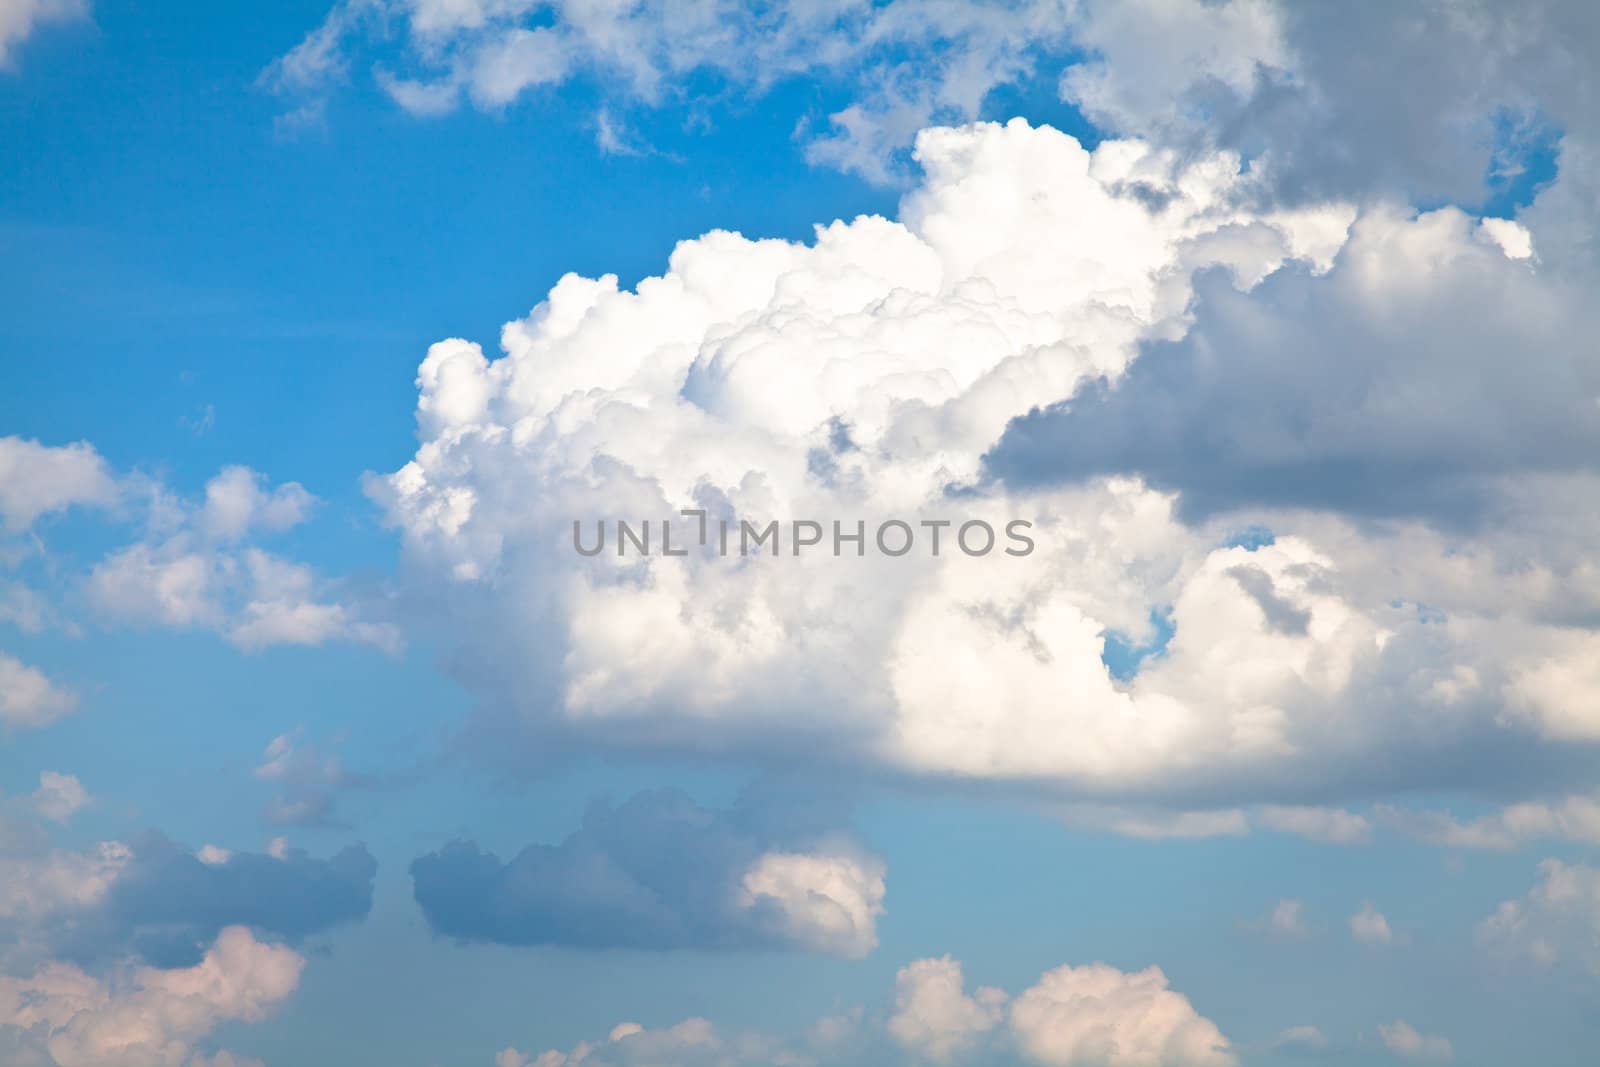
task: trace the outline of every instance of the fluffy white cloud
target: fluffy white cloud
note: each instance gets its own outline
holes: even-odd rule
[[[12,728],[39,727],[71,713],[77,706],[78,699],[75,693],[53,681],[42,672],[0,651],[0,726]]]
[[[1486,946],[1509,954],[1526,956],[1546,965],[1565,959],[1600,975],[1600,868],[1549,859],[1539,865],[1541,880],[1522,899],[1506,901],[1477,927],[1478,939]]]
[[[276,645],[318,645],[333,641],[350,641],[395,651],[399,635],[391,624],[364,619],[359,611],[336,598],[336,584],[320,579],[311,568],[242,542],[248,537],[283,531],[306,520],[316,500],[296,482],[269,487],[261,473],[231,465],[207,482],[202,501],[192,503],[173,498],[158,486],[152,491],[148,538],[112,552],[94,566],[86,581],[90,601],[103,615],[126,622],[215,629],[238,647],[249,652]]]
[[[893,1007],[880,1023],[864,1023],[860,1013],[822,1020],[801,1043],[758,1034],[724,1035],[705,1019],[691,1019],[672,1027],[652,1031],[635,1023],[620,1023],[604,1041],[581,1043],[572,1049],[530,1054],[508,1047],[494,1058],[495,1067],[610,1067],[670,1063],[693,1067],[763,1067],[831,1062],[892,1062],[897,1048],[917,1062],[956,1064],[990,1063],[1018,1056],[1041,1067],[1233,1067],[1237,1062],[1230,1045],[1214,1024],[1197,1013],[1185,996],[1171,989],[1158,967],[1128,974],[1102,963],[1053,969],[1013,1000],[1001,989],[984,988],[965,994],[960,963],[947,957],[914,961],[896,973]]]
[[[0,523],[13,532],[27,529],[38,517],[77,505],[107,506],[117,501],[117,485],[105,463],[93,446],[84,441],[56,448],[14,436],[0,437]],[[4,63],[8,15],[15,18],[14,4],[0,5],[0,63]],[[25,13],[32,5],[22,4]]]
[[[236,541],[255,529],[275,531],[289,528],[304,522],[316,500],[301,485],[291,482],[268,489],[264,488],[265,476],[245,466],[227,466],[207,483],[198,524],[208,537],[223,541]]]
[[[977,1040],[995,1028],[1001,1021],[1007,996],[1003,990],[990,987],[979,988],[971,997],[965,993],[961,964],[949,957],[915,961],[896,973],[894,1009],[887,1022],[888,1033],[896,1042],[921,1056],[938,1061],[948,1061],[957,1054],[968,1052]]]
[[[1350,918],[1350,935],[1365,945],[1381,945],[1394,944],[1395,938],[1394,929],[1389,929],[1389,920],[1368,901],[1362,903],[1362,909]]]
[[[1365,902],[1360,911],[1350,918],[1349,927],[1354,938],[1362,943],[1372,945],[1386,945],[1395,942],[1395,936],[1385,916],[1376,910],[1370,902]]]
[[[877,946],[876,917],[883,913],[885,864],[876,857],[778,852],[766,852],[740,878],[740,907],[765,910],[772,917],[769,921],[781,939],[821,952],[848,957],[864,956]]]
[[[0,1028],[18,1028],[22,1042],[55,1067],[219,1067],[243,1063],[223,1053],[214,1058],[196,1050],[194,1045],[226,1021],[258,1022],[296,990],[304,960],[288,948],[261,943],[241,926],[223,930],[197,966],[172,970],[138,968],[120,979],[99,980],[68,964],[54,963],[25,978],[0,976]]]
[[[1378,1028],[1380,1037],[1386,1048],[1398,1055],[1409,1059],[1426,1062],[1447,1063],[1454,1059],[1454,1051],[1451,1042],[1442,1036],[1421,1033],[1403,1019],[1387,1024],[1380,1024]]]
[[[1567,402],[1582,390],[1533,387],[1483,339],[1545,353],[1553,382],[1587,373],[1549,323],[1583,321],[1581,291],[1480,236],[1477,222],[1453,209],[1414,217],[1381,204],[1360,217],[1340,203],[1291,213],[1249,208],[1256,180],[1226,154],[1180,160],[1133,142],[1106,142],[1091,154],[1057,131],[1017,123],[926,131],[918,144],[925,177],[893,221],[869,217],[821,228],[810,246],[713,233],[678,246],[665,273],[622,293],[613,278],[564,277],[528,317],[505,326],[500,360],[461,339],[435,344],[418,370],[420,446],[412,463],[369,487],[404,539],[408,576],[458,650],[452,662],[490,714],[545,743],[747,752],[804,737],[843,760],[898,773],[1040,783],[1098,802],[1075,816],[1148,836],[1239,833],[1252,825],[1348,844],[1371,837],[1367,816],[1304,802],[1311,794],[1365,799],[1414,784],[1420,767],[1458,768],[1448,787],[1523,774],[1539,751],[1583,741],[1560,717],[1583,717],[1586,623],[1600,600],[1600,566],[1581,537],[1600,493],[1505,473],[1525,463],[1554,479],[1592,429]],[[1027,518],[1036,550],[1026,558],[945,553],[834,558],[830,552],[727,560],[710,551],[639,559],[574,552],[573,520],[663,520],[691,507],[719,519],[910,520]],[[1422,501],[1439,482],[1405,482],[1424,468],[1458,484],[1484,475],[1516,501],[1515,521],[1463,532],[1425,514],[1376,525],[1340,515],[1349,497],[1296,506],[1278,487],[1345,484],[1311,476],[1341,452],[1387,477],[1384,500]],[[1154,612],[1173,632],[1128,678],[1103,662],[1107,641],[1159,642]],[[1326,303],[1326,335],[1307,340],[1289,312]],[[1350,381],[1373,397],[1362,423],[1338,424]],[[1458,374],[1460,357],[1440,336],[1468,344],[1489,378]],[[1127,395],[1128,417],[1096,424],[1103,398]],[[1200,519],[1207,477],[1234,495]],[[1276,536],[1232,545],[1230,533],[1259,520]],[[1079,418],[1071,449],[1052,449],[1049,434]],[[1148,464],[1111,451],[1119,441],[1148,444]],[[1225,388],[1177,388],[1200,373],[1224,375]],[[1175,805],[1184,794],[1261,807]],[[1410,404],[1417,390],[1449,401],[1436,410]],[[1322,344],[1328,358],[1284,359]],[[1490,760],[1509,745],[1528,760]]]
[[[40,773],[39,786],[30,797],[32,807],[44,818],[57,822],[64,822],[91,802],[89,794],[76,776],[50,771]]]
[[[1166,977],[1158,967],[1128,974],[1100,962],[1080,967],[1064,966],[1044,974],[1036,985],[1019,995],[1009,1008],[1009,1021],[1019,1047],[1029,1059],[1046,1067],[1230,1067],[1237,1062],[1227,1040],[1211,1021],[1199,1015],[1185,996],[1169,988]]]
[[[506,358],[491,362],[464,340],[436,344],[419,370],[422,449],[407,467],[371,486],[464,642],[462,677],[533,728],[595,743],[753,744],[772,723],[840,740],[878,763],[916,772],[1045,780],[1085,789],[1179,788],[1198,779],[1258,780],[1295,761],[1322,778],[1381,737],[1395,694],[1354,701],[1354,688],[1385,682],[1386,649],[1411,656],[1423,631],[1385,598],[1352,599],[1333,562],[1308,540],[1286,536],[1263,548],[1216,548],[1216,534],[1180,523],[1171,498],[1127,479],[1017,494],[995,486],[947,496],[982,475],[982,458],[1015,414],[1069,394],[1088,377],[1122,374],[1143,339],[1182,334],[1192,269],[1220,263],[1246,286],[1297,254],[1328,267],[1350,214],[1343,207],[1292,217],[1252,216],[1228,205],[1241,177],[1227,158],[1182,167],[1138,145],[1112,142],[1089,154],[1058,132],[1018,124],[927,132],[920,145],[928,181],[906,199],[900,224],[869,218],[821,229],[812,247],[717,234],[678,247],[669,273],[622,294],[611,279],[565,278],[529,318],[505,328]],[[569,542],[574,517],[664,517],[700,505],[716,516],[848,518],[1028,517],[1039,549],[1031,558],[765,559],[578,557]],[[1173,641],[1126,685],[1100,659],[1108,632],[1144,635],[1153,606],[1172,604]],[[1321,832],[1359,837],[1355,822]]]

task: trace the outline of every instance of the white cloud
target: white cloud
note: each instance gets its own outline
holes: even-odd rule
[[[37,669],[24,664],[6,653],[0,651],[0,726],[11,728],[26,728],[43,726],[70,713],[77,707],[78,699],[74,692],[59,685]]]
[[[1123,806],[1081,805],[1068,806],[1063,812],[1063,818],[1071,825],[1147,840],[1192,839],[1246,835],[1250,829],[1250,819],[1244,810],[1230,809],[1207,811],[1167,811],[1132,809]]]
[[[88,13],[88,0],[0,0],[0,70],[14,66],[16,49],[41,25],[51,22],[82,18]],[[4,480],[3,469],[4,461],[0,458],[0,485]],[[3,513],[3,494],[0,494],[0,513]]]
[[[1373,833],[1371,821],[1364,815],[1337,808],[1302,806],[1269,805],[1261,808],[1257,816],[1261,823],[1272,829],[1332,844],[1364,844],[1371,840]]]
[[[206,483],[203,503],[197,524],[208,537],[221,541],[237,541],[256,529],[272,532],[287,529],[304,522],[316,500],[301,485],[291,482],[264,490],[264,475],[243,466],[228,466]]]
[[[875,857],[777,852],[767,852],[744,873],[740,881],[740,907],[770,911],[775,932],[785,940],[826,953],[848,957],[864,957],[877,946],[876,917],[883,913],[885,865]]]
[[[0,918],[36,925],[54,916],[79,913],[98,905],[132,858],[131,850],[119,842],[106,842],[87,852],[9,847],[0,852]]]
[[[1327,1048],[1330,1044],[1329,1040],[1319,1027],[1307,1023],[1286,1028],[1277,1035],[1272,1044],[1274,1048],[1305,1050],[1319,1050]]]
[[[50,771],[45,771],[40,773],[39,786],[30,797],[33,808],[44,818],[57,822],[64,822],[91,802],[91,797],[76,776]]]
[[[316,500],[294,482],[268,487],[261,473],[232,465],[207,482],[203,500],[193,504],[170,497],[157,486],[149,523],[151,538],[111,552],[93,567],[86,581],[90,602],[106,617],[129,623],[216,630],[237,647],[250,652],[277,645],[318,645],[338,640],[370,645],[392,652],[398,649],[398,633],[391,624],[367,620],[354,608],[336,598],[335,583],[324,581],[310,568],[241,541],[247,537],[281,532],[305,521]]]
[[[1230,1067],[1237,1062],[1226,1039],[1211,1021],[1199,1015],[1185,996],[1169,988],[1164,972],[1155,967],[1127,974],[1101,962],[1080,967],[1063,966],[1043,975],[1037,984],[1016,997],[1009,1008],[1009,1023],[1019,1047],[1030,1061],[1049,1067]]]
[[[1530,389],[1484,337],[1537,348],[1548,321],[1584,320],[1579,293],[1480,239],[1471,218],[1453,209],[1416,216],[1379,204],[1360,217],[1336,202],[1290,214],[1242,208],[1258,190],[1229,155],[1179,159],[1133,142],[1106,142],[1091,154],[1060,133],[1016,123],[925,131],[918,150],[927,177],[902,203],[899,223],[870,217],[824,227],[810,246],[713,233],[677,247],[666,272],[622,293],[613,278],[564,277],[528,317],[505,326],[499,360],[460,338],[434,344],[418,371],[420,446],[411,464],[368,487],[404,540],[407,573],[440,635],[459,642],[453,664],[487,710],[542,743],[737,751],[798,730],[844,760],[894,773],[1041,783],[1083,802],[1066,817],[1149,837],[1238,833],[1253,825],[1343,844],[1370,840],[1370,819],[1343,807],[1306,805],[1308,794],[1364,800],[1413,785],[1419,767],[1454,766],[1460,788],[1517,770],[1485,756],[1503,745],[1565,746],[1588,735],[1549,725],[1594,705],[1569,685],[1515,685],[1553,655],[1573,674],[1591,662],[1580,622],[1600,606],[1600,571],[1581,537],[1594,487],[1495,481],[1519,500],[1516,516],[1487,530],[1444,534],[1422,516],[1376,526],[1324,509],[1232,500],[1214,521],[1187,515],[1194,494],[1157,490],[1136,471],[1050,472],[1120,440],[1149,442],[1175,481],[1218,477],[1235,493],[1262,464],[1261,488],[1318,484],[1267,470],[1280,454],[1312,471],[1354,452],[1380,472],[1428,466],[1489,478],[1533,438],[1516,427],[1566,425],[1547,408],[1572,392]],[[765,559],[579,557],[570,546],[574,518],[660,519],[692,506],[752,519],[1028,518],[1038,550],[1029,558]],[[1084,418],[1086,388],[1148,407],[1058,450],[1021,415],[1078,393],[1066,412]],[[1114,678],[1101,658],[1108,635],[1152,641],[1151,612],[1163,610],[1174,634],[1130,679]],[[1152,389],[1165,365],[1226,371],[1222,387]],[[1257,517],[1277,535],[1269,545],[1219,547],[1230,531]],[[1489,391],[1460,375],[1456,336],[1502,384]],[[1352,379],[1378,398],[1351,427],[1339,384]],[[1325,439],[1273,421],[1326,406]],[[1420,383],[1445,406],[1424,416],[1397,400]],[[1326,328],[1302,338],[1307,301],[1326,301]],[[1188,447],[1227,422],[1216,457]],[[1000,454],[1032,456],[1033,470],[984,465]],[[1556,445],[1526,461],[1556,467],[1570,454]],[[1395,482],[1387,499],[1421,500],[1424,489]],[[1524,713],[1522,691],[1556,709]],[[1320,343],[1327,359],[1285,360]],[[1221,808],[1181,804],[1202,791]]]
[[[790,77],[803,76],[857,87],[857,99],[819,123],[806,148],[808,158],[885,182],[895,180],[912,135],[933,121],[973,119],[990,89],[1026,79],[1040,53],[1061,52],[1069,43],[1071,4],[1053,0],[990,5],[908,3],[783,5],[764,11],[720,0],[690,7],[656,0],[627,5],[562,5],[551,11],[525,2],[441,4],[372,0],[340,0],[317,29],[263,73],[264,84],[300,102],[296,110],[320,117],[327,94],[348,76],[351,61],[397,29],[405,47],[374,67],[374,77],[402,109],[423,117],[448,113],[466,99],[479,109],[501,109],[532,92],[586,79],[600,82],[608,111],[661,106],[678,98],[689,79],[710,79],[751,97]]]
[[[1349,845],[1370,843],[1373,835],[1371,820],[1365,815],[1339,808],[1287,805],[1261,805],[1255,807],[1184,811],[1121,805],[1071,804],[1062,809],[1061,815],[1070,825],[1153,841],[1241,836],[1259,828],[1286,833],[1329,844]]]
[[[1309,929],[1305,916],[1304,902],[1299,899],[1286,898],[1278,900],[1264,917],[1254,921],[1249,925],[1274,937],[1284,939],[1301,939],[1308,935]]]
[[[198,966],[169,970],[142,968],[110,981],[95,978],[70,965],[55,962],[26,978],[0,977],[0,1027],[17,1027],[25,1047],[33,1046],[44,1064],[73,1067],[240,1067],[244,1062],[221,1053],[215,1059],[193,1047],[225,1021],[260,1022],[296,989],[304,960],[292,950],[259,942],[242,926],[223,930]]]
[[[1442,1036],[1422,1034],[1404,1020],[1397,1020],[1391,1023],[1379,1025],[1378,1030],[1385,1047],[1396,1054],[1405,1058],[1424,1062],[1447,1063],[1453,1060],[1454,1052],[1451,1042]]]
[[[605,1067],[647,1067],[668,1063],[685,1067],[732,1067],[762,1063],[761,1054],[769,1044],[758,1038],[725,1038],[705,1019],[693,1018],[662,1029],[648,1029],[636,1023],[620,1023],[601,1041],[580,1043],[569,1051],[549,1050],[535,1056],[525,1055],[509,1047],[495,1056],[495,1067]]]
[[[1590,794],[1575,794],[1549,801],[1528,801],[1509,805],[1497,811],[1465,821],[1442,811],[1410,811],[1386,806],[1379,809],[1381,817],[1401,830],[1430,843],[1447,847],[1510,850],[1535,840],[1553,839],[1592,844],[1600,843],[1600,797]]]
[[[0,523],[13,532],[26,530],[41,516],[76,506],[108,506],[116,502],[118,489],[102,457],[87,441],[54,448],[15,436],[0,437]],[[5,5],[0,7],[0,64],[4,60],[7,14]],[[23,4],[21,10],[27,10],[31,5]]]
[[[1360,911],[1351,917],[1349,925],[1353,938],[1365,944],[1372,945],[1387,945],[1395,942],[1395,936],[1385,916],[1376,910],[1370,902],[1364,902]]]
[[[894,1009],[887,1022],[887,1031],[896,1042],[923,1057],[943,1062],[969,1051],[977,1040],[991,1031],[1001,1022],[1007,996],[1000,988],[980,987],[972,997],[965,994],[961,963],[948,957],[915,961],[896,973]]]
[[[1565,960],[1600,975],[1600,868],[1549,859],[1539,865],[1541,879],[1523,899],[1503,901],[1495,913],[1483,920],[1476,930],[1481,944],[1512,955],[1525,956],[1546,965]]]
[[[1182,333],[1190,269],[1220,260],[1248,282],[1295,252],[1327,258],[1318,223],[1241,215],[1227,203],[1240,178],[1233,162],[1210,158],[1183,169],[1135,144],[1109,143],[1091,155],[1057,132],[1018,124],[927,132],[921,145],[928,181],[906,199],[900,224],[869,218],[825,228],[810,247],[717,234],[678,247],[669,273],[622,294],[609,279],[565,278],[529,318],[505,328],[506,358],[491,362],[464,340],[436,344],[418,372],[423,445],[413,462],[371,489],[403,535],[413,575],[433,578],[460,634],[462,679],[529,724],[593,742],[659,736],[723,746],[783,720],[858,746],[876,763],[914,772],[1044,780],[1063,787],[1137,790],[1150,783],[1293,778],[1288,763],[1323,781],[1397,734],[1413,744],[1395,692],[1352,693],[1353,686],[1392,685],[1390,659],[1418,654],[1423,628],[1394,610],[1387,590],[1368,595],[1310,540],[1286,535],[1264,548],[1215,548],[1214,535],[1179,523],[1171,497],[1119,478],[1067,489],[945,497],[945,486],[972,480],[1011,416],[1069,393],[1089,375],[1121,373],[1142,338]],[[575,515],[667,516],[697,503],[756,517],[963,513],[1033,519],[1040,553],[1025,561],[895,560],[896,566],[792,558],[733,567],[714,559],[580,560],[567,544]],[[1125,686],[1100,661],[1105,631],[1144,632],[1153,605],[1173,604],[1174,640]],[[1364,836],[1361,820],[1278,809],[1262,814],[1267,824],[1347,841]],[[1122,191],[1132,182],[1162,191],[1158,214]],[[1463,708],[1460,728],[1491,729],[1484,707]],[[1245,244],[1209,240],[1230,226],[1261,236]]]
[[[858,1011],[821,1020],[801,1043],[760,1034],[723,1035],[707,1020],[695,1018],[665,1029],[649,1029],[632,1022],[617,1025],[606,1039],[533,1055],[508,1047],[494,1056],[495,1067],[641,1067],[669,1063],[683,1067],[764,1067],[833,1062],[884,1062],[884,1035],[916,1060],[956,1065],[1008,1061],[1017,1054],[1039,1067],[1234,1067],[1237,1061],[1229,1043],[1213,1023],[1198,1014],[1185,996],[1171,989],[1158,967],[1128,974],[1102,963],[1055,968],[1013,1000],[998,988],[981,988],[970,996],[964,992],[961,964],[946,957],[913,961],[896,974],[893,1007],[878,1025]]]

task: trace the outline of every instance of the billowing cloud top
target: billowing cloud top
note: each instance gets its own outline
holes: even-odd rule
[[[1553,394],[1493,385],[1447,391],[1444,423],[1475,403],[1544,429],[1518,452],[1460,449],[1398,414],[1455,362],[1424,343],[1429,322],[1460,339],[1534,329],[1505,311],[1483,310],[1483,292],[1513,292],[1560,315],[1582,314],[1570,286],[1543,279],[1517,223],[1479,224],[1454,209],[1421,216],[1337,203],[1288,212],[1253,209],[1256,178],[1226,152],[1183,161],[1133,141],[1084,150],[1071,136],[1019,122],[930,130],[920,135],[923,185],[906,195],[898,221],[867,217],[818,229],[814,244],[711,233],[674,251],[668,273],[618,291],[616,279],[566,276],[528,317],[505,328],[505,357],[490,362],[474,343],[433,345],[418,375],[421,443],[414,460],[370,490],[402,533],[412,570],[461,636],[459,672],[489,709],[541,738],[775,755],[810,745],[828,758],[890,773],[1027,782],[1068,793],[1269,798],[1408,785],[1408,753],[1453,768],[1498,745],[1504,778],[1559,760],[1550,742],[1595,739],[1593,636],[1570,627],[1574,600],[1598,604],[1591,568],[1557,543],[1514,596],[1487,600],[1469,591],[1526,547],[1501,539],[1453,543],[1435,521],[1357,530],[1326,492],[1320,500],[1290,491],[1321,469],[1381,465],[1385,450],[1411,443],[1414,456],[1387,483],[1343,494],[1375,508],[1401,494],[1425,511],[1430,496],[1453,505],[1504,487],[1508,469],[1560,478],[1564,456],[1593,430],[1571,407],[1592,385]],[[575,551],[574,522],[657,522],[702,508],[711,522],[904,520],[925,539],[920,550],[794,553],[787,532],[777,556]],[[1341,402],[1318,376],[1319,360],[1291,360],[1288,348],[1320,343],[1337,360],[1335,327],[1309,340],[1273,321],[1273,306],[1323,306],[1334,325],[1361,314],[1359,363],[1375,399],[1346,425],[1317,413]],[[933,555],[924,521],[1027,521],[1035,550],[1025,557],[957,551]],[[1118,677],[1102,655],[1108,639],[1155,648],[1163,616],[1172,636],[1131,677]],[[1272,533],[1231,544],[1228,531],[1264,524]],[[1397,575],[1390,564],[1399,545],[1416,566]],[[1557,590],[1560,571],[1591,575]]]

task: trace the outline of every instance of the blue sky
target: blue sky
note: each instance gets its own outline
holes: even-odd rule
[[[706,7],[361,0],[232,8],[0,1],[0,626],[0,1061],[61,1067],[391,1064],[400,1067],[921,1063],[1057,1067],[1524,1062],[1587,1065],[1599,1047],[1600,587],[1591,531],[1600,520],[1600,368],[1580,340],[1592,334],[1600,103],[1557,72],[1600,46],[1583,6],[1548,0],[1542,29],[1517,36],[1494,4],[1416,5],[1415,19],[1278,2]],[[572,519],[656,519],[688,506],[765,519],[1027,518],[1041,545],[1033,558],[823,558],[578,560],[564,544]]]

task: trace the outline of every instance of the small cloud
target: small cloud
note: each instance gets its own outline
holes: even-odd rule
[[[32,794],[31,801],[34,808],[41,816],[55,822],[65,822],[74,814],[91,803],[91,796],[75,776],[49,771],[41,772],[39,787]]]
[[[1320,1050],[1328,1048],[1330,1044],[1329,1039],[1316,1025],[1296,1025],[1285,1029],[1272,1041],[1272,1048],[1284,1050]]]
[[[230,861],[233,855],[232,851],[210,844],[206,844],[196,852],[196,858],[208,866],[219,866],[224,865]]]
[[[193,414],[179,417],[179,425],[196,437],[204,436],[212,429],[215,423],[215,406],[207,402]]]
[[[1392,1023],[1379,1025],[1378,1030],[1385,1047],[1397,1055],[1407,1059],[1424,1062],[1447,1063],[1454,1059],[1452,1042],[1442,1036],[1423,1034],[1404,1020],[1397,1020]]]
[[[78,698],[73,691],[63,687],[38,670],[0,651],[0,726],[16,728],[41,727],[70,713],[77,708]]]
[[[647,149],[635,143],[629,130],[621,121],[613,117],[608,108],[601,108],[596,115],[595,124],[595,139],[596,145],[602,154],[609,156],[615,155],[637,157],[647,154]]]
[[[1395,942],[1395,936],[1385,916],[1376,910],[1370,902],[1365,902],[1359,912],[1350,919],[1349,924],[1352,934],[1356,940],[1369,945],[1386,945]]]

